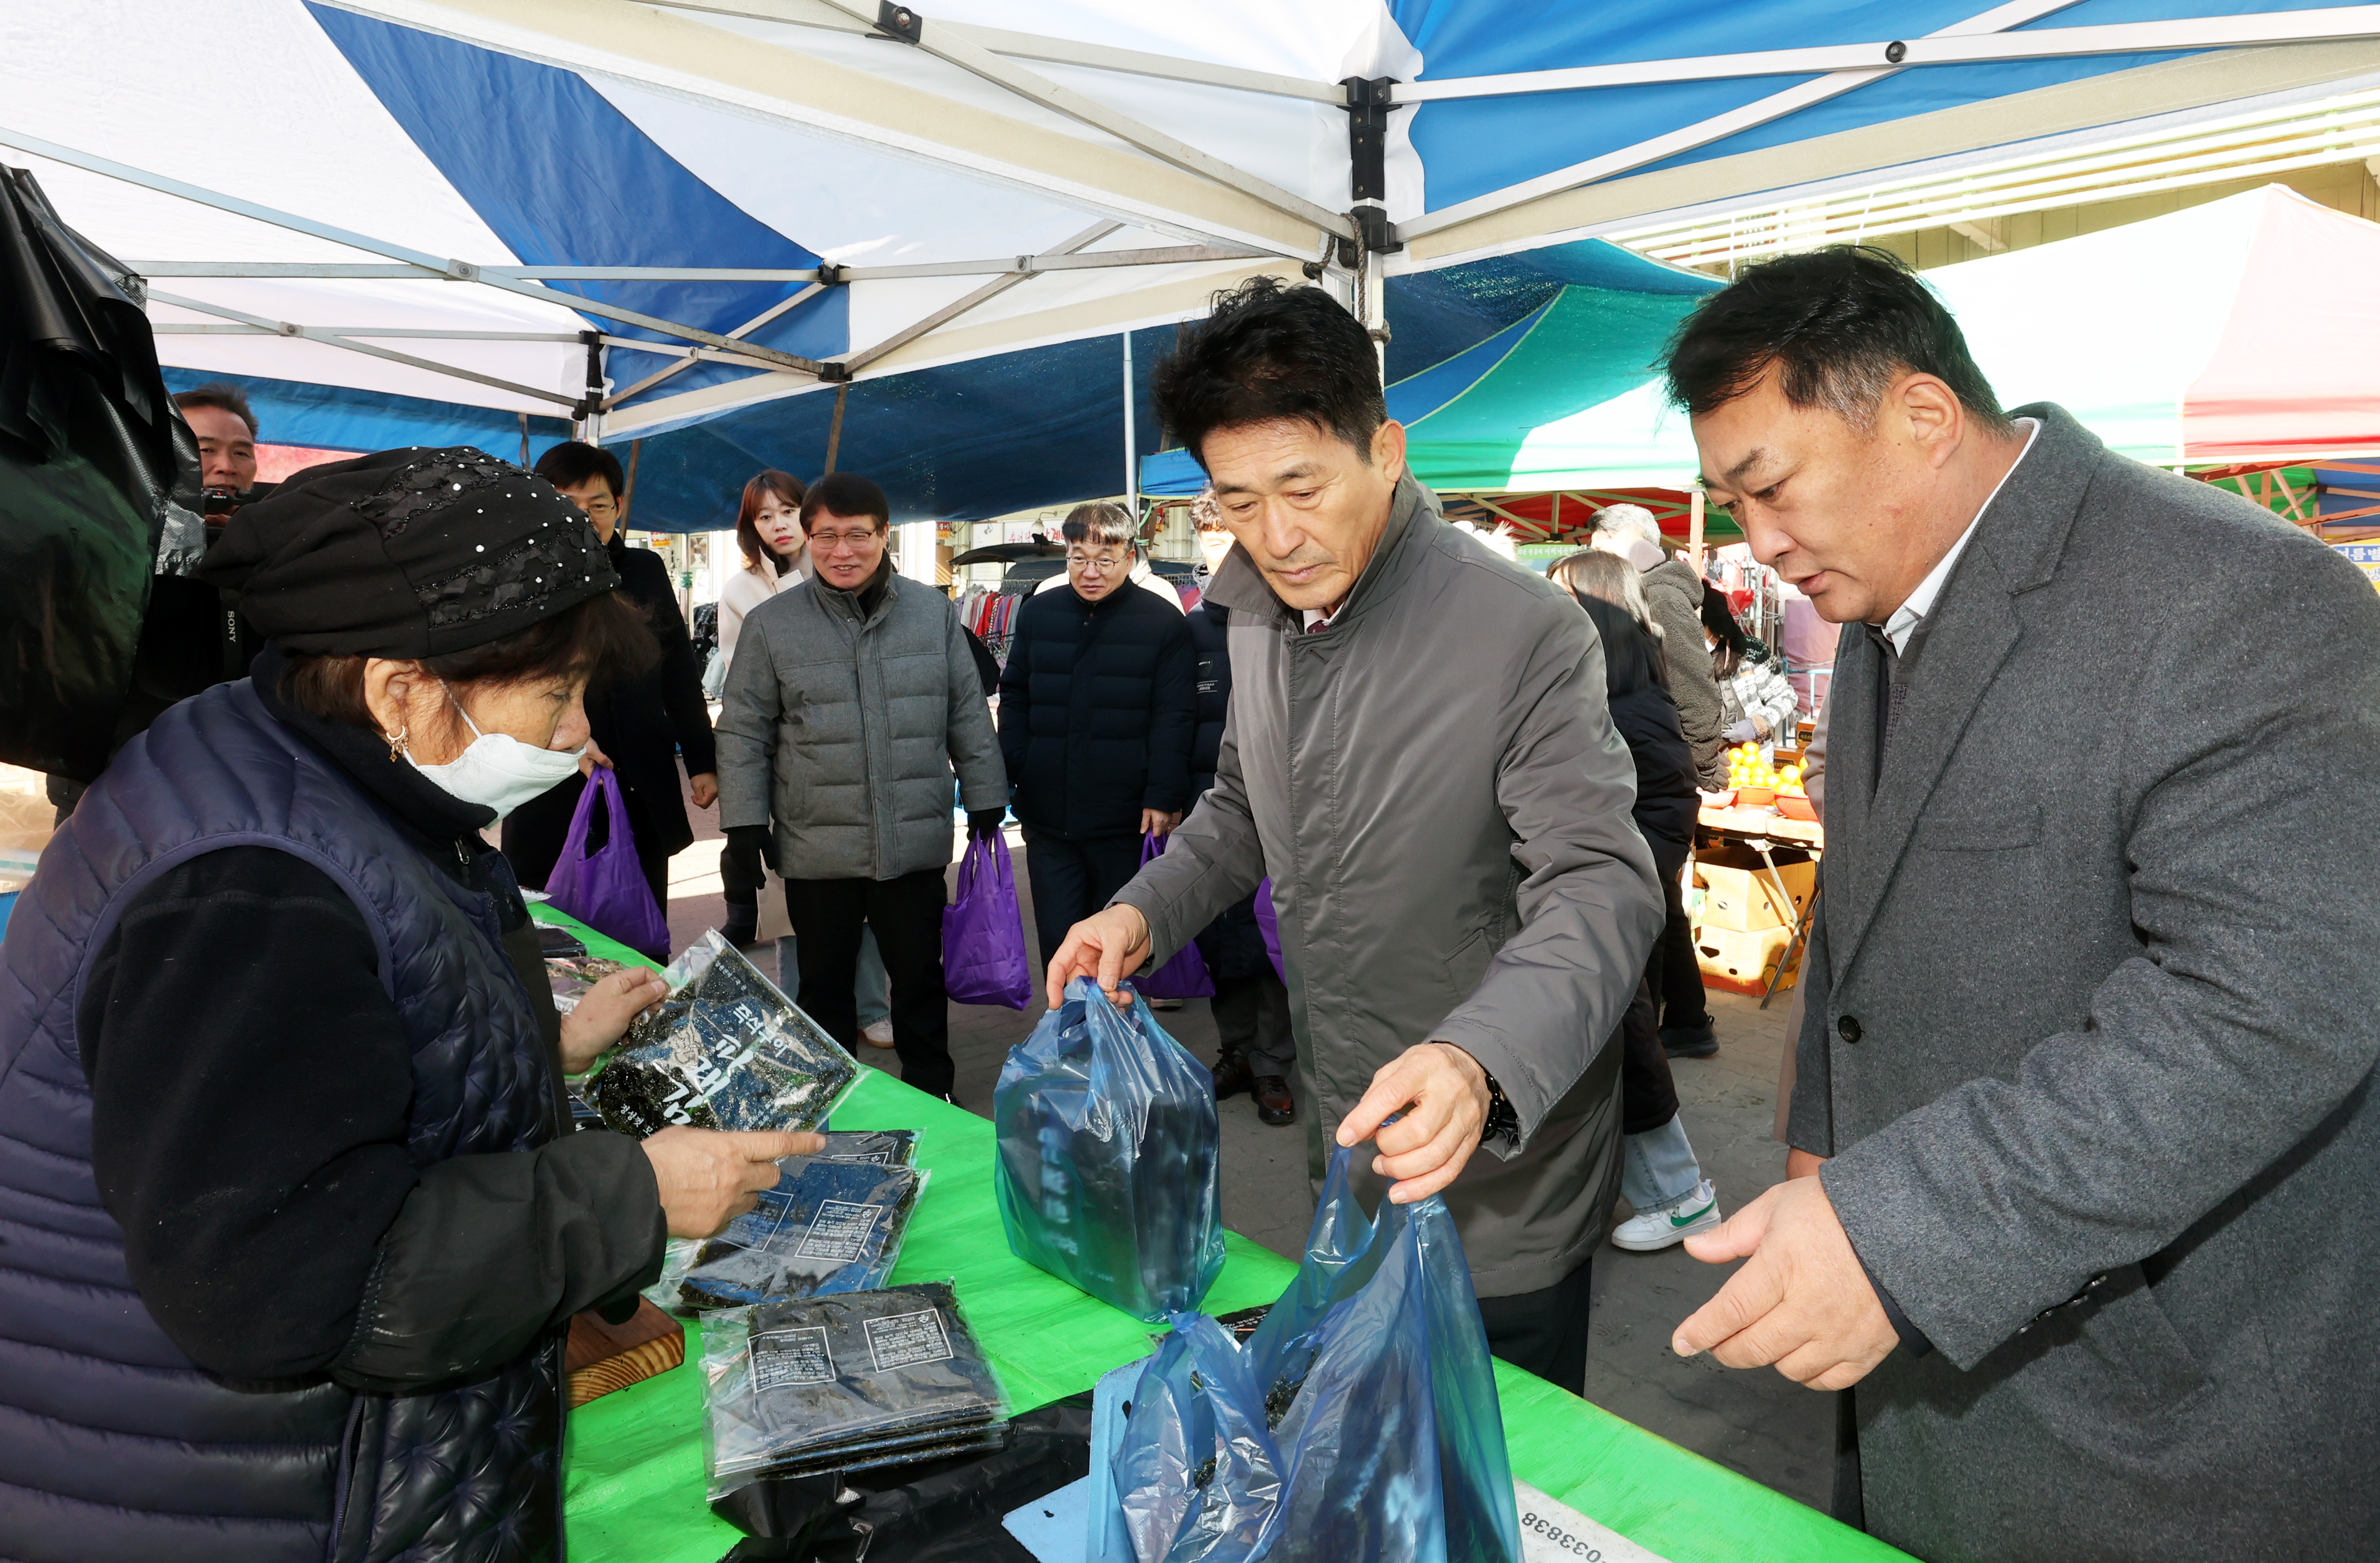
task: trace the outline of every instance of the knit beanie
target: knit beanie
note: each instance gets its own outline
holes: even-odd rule
[[[199,577],[236,596],[237,609],[259,632],[293,651],[418,659],[459,651],[504,638],[620,584],[590,521],[547,481],[471,447],[410,447],[312,466],[287,479],[269,496],[237,511],[199,568]]]

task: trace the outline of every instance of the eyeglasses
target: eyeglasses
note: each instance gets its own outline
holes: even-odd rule
[[[1079,551],[1070,551],[1065,557],[1069,567],[1104,575],[1123,568],[1127,563],[1126,559],[1114,555],[1090,556]]]
[[[834,552],[846,549],[856,551],[863,549],[868,543],[877,540],[880,535],[876,529],[846,532],[821,531],[809,534],[809,544],[815,551]]]

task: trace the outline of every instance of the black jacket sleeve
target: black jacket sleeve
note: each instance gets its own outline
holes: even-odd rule
[[[660,677],[664,708],[688,776],[717,771],[714,739],[701,686],[701,671],[664,562],[648,550],[628,550],[628,556],[641,565],[633,596],[647,609],[649,622],[661,649]]]
[[[1172,621],[1160,642],[1153,673],[1147,788],[1143,806],[1169,813],[1186,811],[1194,801],[1191,786],[1191,757],[1196,731],[1198,704],[1196,648],[1185,617],[1169,614]]]
[[[359,912],[330,877],[292,854],[261,846],[207,853],[170,871],[136,896],[95,959],[77,1016],[82,1060],[92,1086],[92,1160],[103,1201],[124,1232],[128,1270],[144,1302],[169,1338],[203,1369],[235,1382],[274,1382],[331,1372],[383,1388],[437,1382],[454,1361],[493,1366],[573,1311],[629,1291],[657,1266],[662,1243],[658,1202],[640,1150],[614,1135],[577,1134],[534,1152],[458,1158],[419,1173],[407,1148],[413,1064],[395,1008],[379,981],[375,943]],[[423,1308],[456,1312],[434,1340],[402,1327]],[[426,1264],[407,1235],[434,1233],[437,1255]],[[468,1302],[457,1303],[451,1278],[480,1277]],[[393,1318],[395,1336],[370,1334]]]
[[[998,732],[1012,795],[1025,774],[1030,738],[1031,598],[1017,607],[1008,657],[998,680]]]

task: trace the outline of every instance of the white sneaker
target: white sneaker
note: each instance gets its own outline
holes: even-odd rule
[[[881,1048],[891,1048],[896,1045],[891,1020],[887,1018],[872,1024],[863,1028],[861,1034],[866,1042],[874,1047]]]
[[[1705,1179],[1691,1195],[1664,1210],[1636,1215],[1614,1230],[1610,1239],[1615,1247],[1633,1252],[1655,1252],[1672,1246],[1690,1236],[1716,1229],[1724,1221],[1711,1182]]]

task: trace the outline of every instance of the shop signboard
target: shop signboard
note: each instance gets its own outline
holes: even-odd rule
[[[2380,539],[2367,541],[2336,543],[2332,546],[2358,566],[2374,585],[2375,591],[2380,591]]]

